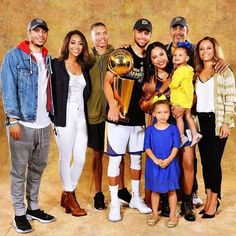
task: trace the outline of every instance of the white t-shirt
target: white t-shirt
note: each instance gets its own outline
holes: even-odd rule
[[[84,107],[84,103],[83,92],[86,85],[86,82],[84,77],[83,74],[77,75],[72,74],[71,72],[67,71],[70,77],[69,84],[67,106],[67,112],[70,112],[71,106],[76,107],[77,113],[77,117],[85,117]]]
[[[30,128],[34,128],[36,129],[43,128],[47,127],[50,123],[50,119],[47,110],[46,106],[47,104],[47,83],[48,85],[47,71],[45,65],[44,59],[42,55],[42,53],[32,53],[35,58],[37,62],[38,68],[38,95],[37,102],[38,102],[37,106],[37,110],[36,121],[34,122],[26,122],[20,121],[20,124]]]
[[[214,107],[214,77],[211,77],[210,79],[205,82],[203,82],[198,78],[197,78],[195,87],[197,98],[196,112],[214,112],[215,108]]]

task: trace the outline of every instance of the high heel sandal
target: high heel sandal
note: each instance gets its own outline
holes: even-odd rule
[[[207,214],[206,215],[205,210],[202,210],[201,212],[204,211],[203,215],[202,216],[203,219],[209,219],[214,218],[217,212],[219,207],[220,207],[220,202],[218,198],[217,200],[217,204],[216,209],[214,213],[215,214],[209,215],[211,214]],[[199,215],[200,213],[199,211]]]

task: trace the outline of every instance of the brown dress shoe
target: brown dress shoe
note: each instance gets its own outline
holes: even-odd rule
[[[83,209],[81,209],[75,197],[75,193],[74,195],[73,192],[65,192],[66,194],[64,204],[65,202],[65,213],[69,214],[70,213],[74,216],[83,216],[87,215],[86,211]]]

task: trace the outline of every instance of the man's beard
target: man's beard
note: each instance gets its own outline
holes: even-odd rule
[[[148,42],[144,44],[146,45],[140,45],[138,41],[135,39],[134,40],[138,47],[139,47],[143,49],[145,49],[145,48],[148,43]]]
[[[30,41],[32,45],[33,45],[38,48],[40,48],[40,49],[44,46],[45,42],[41,44],[39,44],[35,42],[37,40],[33,40],[31,39]]]
[[[45,45],[41,45],[35,44],[36,47],[41,48]]]

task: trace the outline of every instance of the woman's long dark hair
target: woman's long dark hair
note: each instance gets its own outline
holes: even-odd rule
[[[167,50],[165,45],[160,42],[156,41],[158,42],[154,42],[148,45],[146,52],[146,55],[144,63],[144,82],[149,82],[152,75],[154,75],[155,71],[154,65],[152,64],[151,57],[151,52],[154,48],[158,47],[164,50],[166,54],[166,55],[168,59],[168,55]],[[168,62],[165,69],[169,74],[171,71],[171,67],[169,61]]]
[[[83,71],[88,64],[89,60],[89,55],[88,44],[86,39],[83,33],[78,30],[74,30],[69,32],[68,32],[63,41],[62,48],[61,46],[60,54],[58,59],[62,61],[63,61],[67,59],[69,55],[68,47],[70,40],[73,35],[78,35],[80,36],[82,41],[83,47],[81,54],[77,57],[77,62],[81,67]]]

